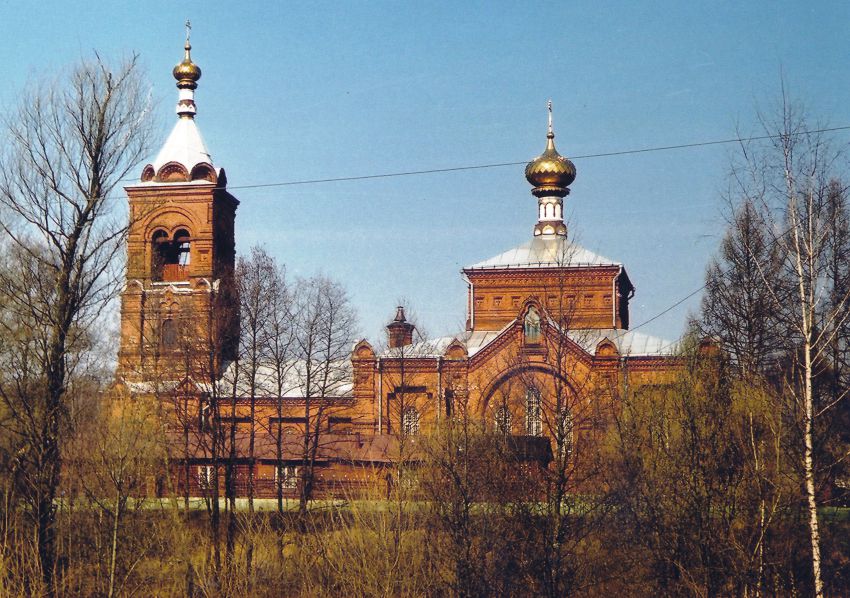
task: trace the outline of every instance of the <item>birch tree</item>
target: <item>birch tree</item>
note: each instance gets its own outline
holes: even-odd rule
[[[841,175],[842,155],[823,134],[812,130],[801,107],[790,101],[784,91],[775,117],[761,116],[761,123],[770,139],[768,143],[757,145],[742,144],[741,158],[733,172],[741,196],[758,202],[771,240],[784,253],[780,283],[762,264],[760,272],[764,287],[772,294],[773,306],[785,325],[785,347],[791,363],[783,386],[790,401],[790,412],[799,428],[799,442],[793,447],[799,455],[808,523],[814,596],[823,596],[818,508],[817,478],[827,464],[815,461],[824,438],[817,434],[820,421],[828,418],[846,397],[847,387],[827,395],[818,392],[817,379],[824,374],[832,347],[848,342],[843,336],[848,318],[848,291],[834,277],[834,264],[830,267],[830,240],[835,238],[834,190]],[[786,284],[792,290],[787,299],[774,290]]]

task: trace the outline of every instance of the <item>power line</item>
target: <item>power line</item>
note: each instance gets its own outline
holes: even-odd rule
[[[706,283],[688,294],[657,314],[633,327],[628,330],[630,332],[638,329],[656,320],[667,313],[671,311],[692,297],[705,289],[708,283]]]
[[[229,189],[252,189],[353,181],[411,176],[486,169],[528,164],[528,160],[513,162],[507,162],[440,168],[343,177],[312,179],[267,183],[230,186]],[[733,138],[681,144],[605,152],[573,156],[571,159],[576,160],[639,154],[718,145],[747,142],[779,138],[783,135],[776,134],[738,138]],[[850,125],[797,132],[793,136],[850,130]]]
[[[689,299],[702,291],[710,284],[707,282],[688,294],[660,312],[630,329],[619,334],[618,339],[626,333],[636,330],[656,320],[667,313],[671,311]],[[773,239],[774,242],[778,241],[793,231],[793,227],[787,229]],[[666,344],[659,350],[662,351],[680,342],[677,340]],[[724,275],[731,273],[735,266],[731,266],[720,273]]]
[[[354,181],[456,172],[524,165],[528,163],[528,160],[517,161],[417,170],[404,171],[366,175],[317,179],[308,179],[267,183],[261,183],[229,186],[228,189],[253,189]],[[573,156],[572,160],[590,159],[666,151],[763,140],[780,138],[780,134],[747,137],[743,137],[643,148],[603,152]],[[849,125],[796,132],[793,136],[850,130]],[[136,182],[136,178],[120,179],[120,182]]]
[[[319,179],[312,179],[271,183],[232,186],[228,189],[249,189],[278,187],[336,182],[354,181],[463,171],[514,166],[526,164],[525,161],[496,163],[390,173]],[[742,137],[672,145],[597,153],[573,156],[574,160],[637,154],[737,143],[781,138],[785,134],[761,135],[760,136]],[[619,335],[642,328],[668,313],[705,289],[708,283],[705,283],[653,316]],[[790,135],[794,136],[850,130],[850,125],[802,131]],[[675,344],[679,341],[674,341],[664,346],[662,350]],[[790,229],[779,235],[778,239],[789,233]],[[732,267],[722,273],[728,274]]]

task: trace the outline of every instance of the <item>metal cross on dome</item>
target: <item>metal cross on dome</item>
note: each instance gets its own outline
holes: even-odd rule
[[[188,42],[190,38],[191,24],[190,20],[188,18],[185,23],[186,31],[186,38],[187,42]]]

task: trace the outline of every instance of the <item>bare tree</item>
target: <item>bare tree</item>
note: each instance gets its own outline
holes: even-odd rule
[[[772,243],[780,247],[784,257],[782,278],[793,291],[787,299],[774,291],[778,283],[762,265],[761,273],[763,284],[771,292],[775,310],[782,317],[786,330],[786,350],[792,361],[785,383],[786,394],[791,398],[791,414],[800,428],[798,450],[803,480],[804,496],[807,507],[814,594],[822,597],[823,589],[818,511],[817,477],[826,464],[817,462],[819,420],[834,412],[836,406],[846,398],[847,388],[837,389],[826,397],[818,391],[817,379],[822,374],[832,351],[847,340],[840,337],[847,329],[849,290],[835,277],[836,264],[829,261],[843,258],[831,251],[830,239],[837,239],[836,187],[842,155],[822,133],[810,132],[802,107],[790,102],[783,88],[780,105],[775,118],[761,116],[761,124],[771,137],[764,145],[742,145],[741,160],[734,172],[740,194],[759,203]]]
[[[304,515],[315,486],[316,462],[320,449],[327,446],[323,437],[332,413],[350,376],[350,363],[349,358],[355,332],[356,318],[345,290],[337,283],[325,277],[316,277],[299,281],[295,297],[294,310],[295,341],[294,350],[304,403],[304,431],[301,460],[299,509]]]
[[[241,257],[237,264],[235,282],[239,303],[240,334],[236,358],[230,368],[231,373],[232,397],[230,420],[230,451],[228,483],[231,510],[228,531],[228,544],[231,554],[235,528],[236,514],[233,510],[235,506],[235,476],[234,465],[237,455],[237,423],[244,421],[241,410],[237,413],[237,400],[248,399],[248,430],[247,465],[247,486],[248,512],[247,516],[246,579],[250,581],[254,550],[251,531],[254,521],[255,476],[256,472],[257,399],[267,393],[267,364],[273,351],[275,327],[275,313],[278,287],[285,284],[275,260],[260,247],[253,247],[248,257]]]
[[[267,384],[273,395],[275,402],[275,418],[269,421],[269,433],[273,434],[275,442],[276,477],[275,490],[278,514],[281,518],[284,511],[284,426],[284,398],[289,389],[290,372],[292,372],[296,362],[293,356],[295,337],[293,299],[283,267],[276,266],[266,274],[270,279],[269,293],[266,299],[269,304],[268,340],[267,353],[269,372]],[[281,542],[279,554],[283,556],[283,547]]]
[[[202,334],[191,323],[186,324],[187,352],[199,358],[192,360],[194,368],[192,376],[195,386],[192,390],[200,393],[200,410],[198,444],[208,463],[205,476],[205,497],[209,519],[212,550],[213,585],[220,587],[222,567],[220,549],[221,530],[220,493],[220,469],[225,468],[225,488],[229,519],[225,561],[231,562],[234,552],[230,525],[234,524],[235,510],[235,491],[234,466],[236,458],[233,428],[235,421],[235,392],[232,384],[228,393],[227,381],[223,376],[223,349],[232,346],[233,340],[227,334],[234,331],[230,323],[238,317],[238,302],[232,297],[233,287],[232,273],[225,273],[218,289],[212,287],[208,290],[212,296],[205,313],[195,315],[205,316],[206,320],[201,326]],[[228,396],[231,400],[231,420],[224,414]],[[226,435],[227,431],[231,432],[229,446]]]
[[[469,403],[467,390],[456,387],[452,389],[453,415],[441,418],[422,440],[419,454],[417,496],[425,500],[429,517],[422,525],[435,571],[443,585],[435,590],[462,597],[531,594],[537,589],[522,578],[534,576],[529,566],[539,555],[531,547],[526,519],[517,513],[519,504],[536,498],[540,480],[538,476],[526,475],[529,468],[522,442],[503,426],[491,427]]]
[[[544,495],[543,512],[540,517],[530,512],[525,514],[530,525],[537,525],[541,539],[540,592],[553,597],[586,589],[597,582],[601,572],[593,570],[594,563],[585,552],[586,541],[595,532],[606,504],[598,490],[599,467],[598,440],[590,431],[602,429],[605,423],[604,410],[608,405],[603,399],[610,390],[606,377],[584,367],[576,352],[578,346],[595,345],[598,341],[588,323],[579,302],[584,299],[576,286],[576,277],[581,281],[582,271],[574,267],[579,249],[572,238],[565,238],[553,252],[555,269],[548,276],[535,306],[531,304],[525,312],[522,334],[522,348],[516,356],[522,371],[520,378],[524,415],[525,435],[549,438],[552,460],[542,472]],[[535,366],[535,353],[543,352],[550,367],[543,376]]]
[[[87,329],[115,294],[120,272],[117,259],[128,227],[115,217],[112,193],[118,183],[147,152],[149,93],[135,55],[115,68],[97,57],[76,67],[57,81],[44,82],[27,91],[16,112],[7,119],[7,145],[0,163],[0,228],[10,243],[30,259],[41,274],[42,284],[35,289],[21,288],[25,281],[13,278],[3,281],[2,301],[14,309],[37,316],[39,345],[33,356],[42,383],[22,394],[3,392],[38,419],[24,443],[32,481],[27,498],[36,527],[42,575],[51,595],[54,591],[55,537],[55,494],[59,479],[64,399],[69,383],[68,354],[81,336],[73,331]]]
[[[142,365],[145,381],[141,386],[141,394],[150,394],[158,399],[166,426],[168,458],[178,463],[177,482],[170,484],[182,491],[187,517],[192,495],[202,497],[207,512],[209,537],[207,558],[211,573],[211,582],[216,588],[221,580],[222,486],[225,500],[225,516],[233,515],[235,502],[235,443],[230,441],[235,407],[237,368],[230,368],[235,343],[233,322],[238,320],[238,301],[235,297],[233,274],[226,270],[215,284],[207,284],[196,292],[173,295],[174,306],[165,314],[153,300],[141,321],[153,321],[153,326],[145,326],[142,343],[147,365]],[[229,562],[233,552],[228,536],[224,561]],[[169,330],[160,325],[167,321],[172,322]]]
[[[106,536],[102,558],[106,569],[104,594],[110,598],[121,593],[125,581],[157,541],[135,529],[125,529],[146,505],[145,494],[150,490],[146,485],[163,461],[164,446],[155,404],[150,398],[133,397],[119,389],[100,395],[96,413],[86,412],[85,423],[78,428],[72,441],[73,473],[79,475],[85,496],[94,511],[101,514],[95,521],[105,520],[105,530],[91,530]]]

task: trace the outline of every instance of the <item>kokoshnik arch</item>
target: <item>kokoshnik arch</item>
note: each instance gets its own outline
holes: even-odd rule
[[[551,102],[545,151],[526,166],[525,174],[537,203],[537,221],[528,242],[462,269],[468,285],[467,328],[451,337],[419,341],[401,306],[387,328],[387,347],[379,351],[365,339],[353,346],[346,377],[323,396],[311,398],[311,408],[328,407],[316,460],[315,495],[332,494],[387,481],[403,437],[412,441],[444,418],[468,417],[525,449],[519,452],[544,468],[556,447],[568,442],[571,458],[581,459],[582,447],[594,442],[610,420],[619,388],[665,383],[681,365],[671,343],[629,330],[629,302],[635,291],[623,265],[573,244],[563,218],[563,203],[577,174],[574,164],[555,149]],[[202,71],[192,60],[188,37],[183,60],[172,70],[178,87],[177,123],[153,162],[142,169],[140,182],[126,187],[130,209],[127,278],[121,297],[121,336],[117,382],[131,393],[156,397],[169,421],[169,451],[179,492],[199,496],[210,490],[211,469],[219,466],[222,455],[209,439],[211,407],[218,401],[236,401],[235,415],[228,411],[227,424],[236,426],[237,488],[241,493],[251,471],[256,496],[296,495],[302,480],[298,474],[303,458],[306,396],[298,363],[288,370],[283,393],[269,383],[254,393],[254,420],[243,386],[231,384],[239,340],[238,298],[232,289],[235,260],[234,222],[239,201],[228,192],[225,171],[214,164],[197,127],[195,94]],[[252,425],[256,434],[253,459],[249,461],[245,438]]]

